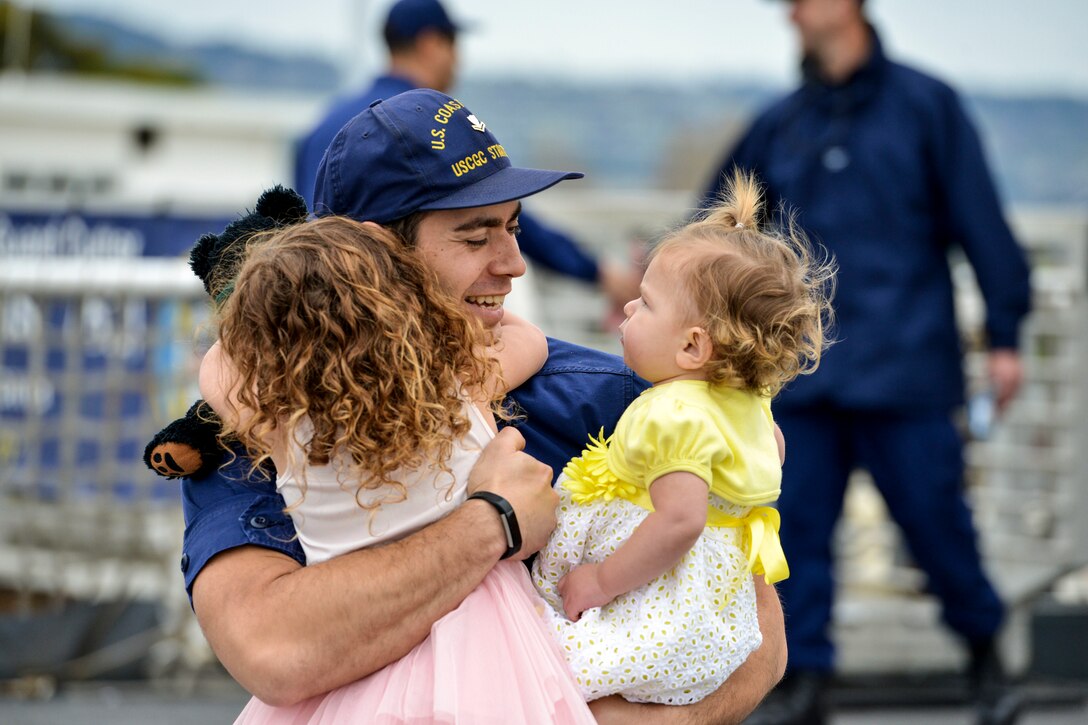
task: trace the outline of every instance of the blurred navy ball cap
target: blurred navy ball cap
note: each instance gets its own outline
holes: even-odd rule
[[[444,7],[436,0],[399,0],[391,6],[387,16],[384,32],[386,39],[412,40],[423,31],[435,30],[455,35],[465,27],[451,20]]]
[[[487,206],[523,198],[544,190],[566,179],[582,178],[583,173],[519,168],[513,166],[504,148],[482,121],[455,99],[434,90],[418,88],[375,103],[348,122],[333,139],[318,168],[314,196],[314,212],[317,216],[340,215],[385,224],[415,212]]]

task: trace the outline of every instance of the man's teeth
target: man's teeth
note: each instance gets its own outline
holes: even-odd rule
[[[472,296],[466,297],[469,303],[487,307],[502,306],[506,295],[487,295],[485,296]]]

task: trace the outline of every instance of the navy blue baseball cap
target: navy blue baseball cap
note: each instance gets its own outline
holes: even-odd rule
[[[317,216],[338,215],[384,224],[418,211],[446,210],[485,206],[521,199],[544,190],[563,180],[583,177],[583,173],[514,167],[503,147],[484,123],[458,101],[436,90],[416,89],[376,102],[349,121],[335,136],[318,167],[314,193],[314,212]]]
[[[384,29],[384,36],[388,39],[412,40],[424,30],[435,30],[453,35],[463,30],[463,26],[451,20],[444,7],[436,0],[398,0],[389,9]]]

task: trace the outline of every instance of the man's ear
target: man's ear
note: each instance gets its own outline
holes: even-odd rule
[[[695,326],[688,329],[685,335],[685,346],[676,354],[676,363],[682,370],[693,371],[702,369],[709,361],[713,353],[713,343],[705,328]]]

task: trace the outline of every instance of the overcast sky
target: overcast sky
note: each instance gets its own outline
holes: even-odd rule
[[[511,73],[572,77],[587,80],[657,78],[665,79],[743,77],[785,85],[795,80],[796,56],[793,35],[786,19],[787,4],[770,0],[551,0],[530,3],[517,0],[444,0],[454,17],[475,25],[461,42],[462,72],[473,75]],[[891,53],[966,89],[1021,93],[1065,93],[1088,98],[1088,0],[868,0],[869,12]],[[254,46],[312,51],[342,65],[354,78],[380,69],[381,55],[376,48],[381,20],[391,0],[32,0],[36,7],[94,12],[183,41],[232,38]]]

